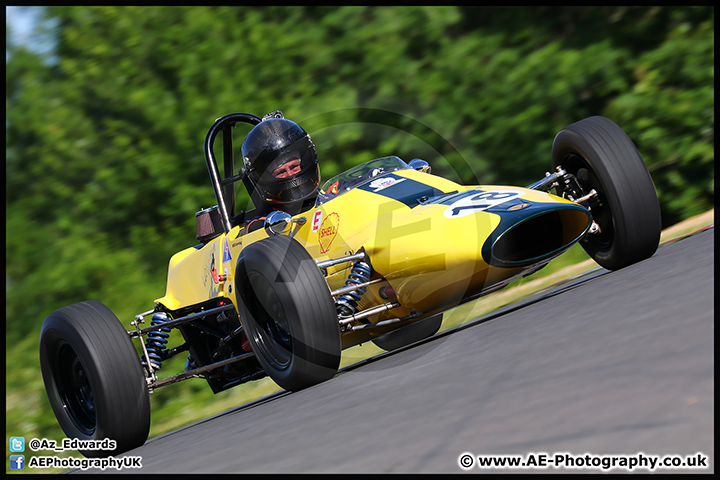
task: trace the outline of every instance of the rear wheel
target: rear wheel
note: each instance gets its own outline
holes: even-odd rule
[[[615,270],[651,257],[658,247],[661,229],[661,214],[658,199],[652,180],[643,160],[634,144],[621,128],[605,117],[596,116],[581,120],[562,129],[553,140],[552,161],[553,169],[559,166],[576,177],[585,194],[594,189],[597,193],[597,202],[591,206],[592,219],[600,226],[600,232],[587,234],[580,242],[588,254],[600,265],[610,270]]]
[[[44,321],[40,336],[40,361],[43,378],[51,405],[63,430],[68,437],[84,440],[115,440],[117,446],[116,450],[79,450],[87,457],[116,455],[142,445],[147,438],[150,426],[150,407],[149,394],[138,356],[126,331],[115,315],[102,303],[95,301],[87,301],[64,307],[50,314]]]
[[[280,386],[292,392],[320,383],[333,377],[338,370],[341,350],[340,330],[333,301],[326,281],[308,252],[295,240],[286,236],[272,236],[245,247],[239,259],[235,273],[237,305],[241,320],[252,349],[264,370]]]

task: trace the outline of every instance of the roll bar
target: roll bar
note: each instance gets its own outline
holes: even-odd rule
[[[209,129],[204,142],[204,153],[210,177],[218,204],[218,208],[221,216],[221,223],[226,234],[232,227],[231,218],[235,216],[235,197],[233,184],[239,180],[246,180],[244,167],[240,169],[239,173],[235,174],[233,152],[232,133],[231,129],[240,121],[254,126],[260,123],[262,119],[255,115],[247,113],[231,113],[217,119]],[[213,149],[215,138],[222,131],[223,144],[224,178],[221,177]],[[244,211],[240,214],[244,216]]]

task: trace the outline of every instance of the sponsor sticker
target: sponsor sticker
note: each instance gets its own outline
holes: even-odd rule
[[[369,187],[375,193],[392,186],[402,182],[406,180],[405,178],[401,178],[390,176],[379,178],[370,182]]]
[[[328,252],[333,241],[337,235],[339,228],[340,221],[338,213],[333,212],[326,216],[320,225],[318,232],[318,237],[321,249],[321,253],[326,253]]]
[[[223,259],[223,263],[232,261],[232,257],[231,256],[227,237],[226,237],[224,242]]]
[[[323,211],[319,209],[314,212],[314,213],[312,217],[311,228],[312,228],[312,232],[315,233],[319,230],[323,217]]]

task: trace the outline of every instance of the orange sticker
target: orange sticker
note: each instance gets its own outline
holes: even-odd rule
[[[339,181],[337,181],[329,188],[328,193],[335,195],[337,195],[339,190]]]
[[[318,237],[321,249],[321,253],[326,253],[328,252],[333,241],[337,235],[339,228],[339,215],[334,212],[326,216],[321,223],[319,230]]]

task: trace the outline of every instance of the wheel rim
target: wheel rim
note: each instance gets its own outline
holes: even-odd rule
[[[601,250],[608,248],[612,244],[614,236],[614,230],[613,219],[611,209],[601,183],[596,175],[585,159],[578,155],[574,154],[570,154],[562,159],[561,165],[563,169],[575,176],[586,194],[594,189],[596,191],[598,202],[592,206],[591,213],[594,220],[600,228],[600,232],[585,236],[583,242],[592,243]],[[562,194],[562,190],[558,193]]]
[[[58,393],[63,409],[80,431],[89,436],[94,433],[97,421],[94,397],[86,370],[75,351],[68,344],[64,344],[58,349],[57,361],[54,367],[54,375]]]
[[[258,354],[271,363],[273,367],[279,370],[284,370],[289,367],[292,357],[292,340],[287,316],[280,299],[271,283],[262,275],[252,272],[248,277],[252,296],[251,309],[255,326],[251,333]]]

